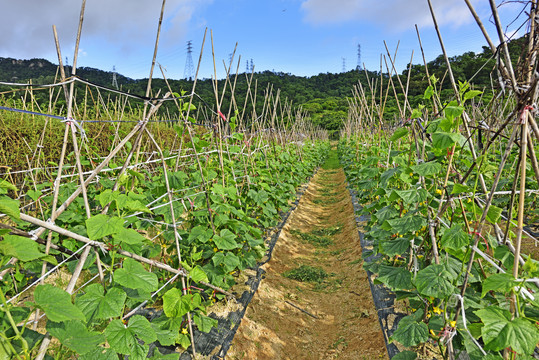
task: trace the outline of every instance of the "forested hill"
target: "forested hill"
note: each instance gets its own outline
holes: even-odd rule
[[[347,114],[348,104],[347,97],[352,96],[353,86],[361,82],[364,88],[369,87],[367,77],[374,82],[379,83],[380,73],[375,71],[354,70],[342,73],[324,73],[309,77],[301,77],[290,74],[267,71],[254,73],[253,84],[257,81],[257,94],[263,97],[268,86],[273,86],[274,91],[280,89],[281,100],[287,99],[297,106],[301,106],[310,113],[313,121],[328,129],[337,129]],[[34,84],[44,84],[53,82],[57,73],[58,66],[44,59],[19,60],[10,58],[0,58],[0,81],[17,82],[25,82],[31,79]],[[490,49],[484,48],[484,52],[478,53],[468,52],[450,59],[456,80],[464,81],[473,77],[472,83],[479,89],[490,88],[491,84],[490,74],[495,64]],[[412,65],[408,93],[410,101],[414,106],[420,100],[428,84],[424,65]],[[113,72],[85,67],[77,68],[77,75],[92,82],[111,87]],[[429,73],[443,80],[442,88],[447,92],[451,91],[446,73],[447,67],[442,55],[428,63]],[[144,95],[148,79],[133,79],[117,74],[117,80],[122,89],[137,94]],[[215,97],[210,79],[197,81],[196,91],[208,104],[214,104]],[[248,74],[241,73],[237,76],[236,94],[247,94]],[[174,91],[184,90],[190,91],[193,83],[185,80],[170,80],[170,85]],[[398,113],[393,91],[389,91],[391,96],[386,105],[385,115],[392,117]],[[523,38],[510,42],[512,53],[518,56]],[[152,86],[155,91],[160,88],[167,90],[163,80],[155,79]],[[399,75],[403,84],[407,84],[408,68]],[[393,79],[398,95],[403,97],[395,75]],[[384,86],[388,85],[388,75],[382,74]],[[222,109],[229,109],[226,96]],[[243,99],[236,98],[237,104],[243,104]],[[219,80],[220,87],[224,86],[225,81]],[[68,66],[65,71],[70,74],[71,70]],[[263,101],[259,101],[257,107],[262,105]]]

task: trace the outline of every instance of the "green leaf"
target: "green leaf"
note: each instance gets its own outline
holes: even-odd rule
[[[450,229],[445,231],[442,237],[440,242],[441,246],[450,249],[457,250],[470,243],[470,238],[468,234],[463,230],[461,224],[454,224]]]
[[[134,245],[142,243],[145,239],[144,237],[135,230],[133,229],[127,229],[122,227],[117,233],[113,234],[113,238],[116,244],[122,242],[127,244]]]
[[[117,319],[111,321],[105,330],[105,334],[107,341],[112,349],[121,354],[135,356],[133,357],[142,359],[148,354],[148,345],[139,345],[138,340],[139,339],[148,343],[157,340],[156,334],[149,321],[141,315],[136,315],[131,317],[127,326],[124,326],[121,320]]]
[[[397,329],[390,338],[392,342],[393,341],[397,341],[406,347],[410,347],[418,345],[427,341],[429,332],[428,327],[424,322],[418,322],[418,317],[423,314],[423,310],[418,310],[417,312],[411,315],[402,318],[398,324],[398,328]]]
[[[449,120],[453,120],[461,116],[464,110],[465,109],[461,106],[452,106],[450,105],[445,108],[445,115]]]
[[[479,316],[484,325],[481,331],[486,350],[498,351],[510,347],[519,354],[530,354],[534,351],[535,347],[539,341],[539,332],[535,326],[527,320],[522,318],[518,318],[511,320],[512,316],[509,311],[496,306],[491,306],[474,312]]]
[[[113,192],[111,189],[107,189],[100,193],[98,197],[99,202],[102,207],[106,206],[109,203],[114,200],[118,197],[119,193],[118,191]]]
[[[461,134],[457,133],[439,132],[435,132],[432,136],[432,146],[441,150],[445,150],[447,148],[452,146],[457,143],[462,144],[465,142],[465,138]]]
[[[434,92],[433,88],[430,84],[425,91],[423,97],[423,99],[428,100],[433,96]]]
[[[99,347],[95,348],[90,352],[81,356],[78,360],[118,360],[118,356],[116,352],[109,348]]]
[[[498,274],[492,274],[486,279],[482,282],[482,292],[481,297],[483,297],[490,291],[497,291],[503,293],[507,293],[511,291],[518,283],[512,275],[507,273],[500,273]]]
[[[382,249],[384,254],[391,257],[397,255],[402,255],[406,253],[410,246],[410,240],[406,238],[397,237],[397,238],[382,241],[380,244],[381,249]]]
[[[14,235],[4,235],[4,240],[0,242],[0,253],[1,253],[7,256],[14,257],[24,262],[31,261],[37,259],[42,258],[46,256],[46,254],[39,251],[39,244],[32,240],[28,238]]]
[[[473,98],[483,93],[481,92],[483,91],[475,90],[470,90],[464,94],[464,100],[468,100]]]
[[[227,272],[230,272],[236,269],[240,264],[241,263],[239,258],[234,254],[229,252],[225,256],[223,260],[223,263]]]
[[[26,194],[28,196],[34,201],[37,201],[39,198],[43,193],[41,191],[37,190],[38,191],[32,190],[28,190]]]
[[[61,344],[82,355],[92,351],[97,346],[105,341],[104,336],[97,332],[88,330],[82,322],[75,320],[60,323],[49,321],[46,327],[48,332],[59,340]]]
[[[121,315],[125,301],[127,297],[126,293],[122,290],[118,288],[112,288],[105,295],[102,284],[92,284],[86,288],[86,293],[75,300],[75,305],[80,308],[86,317],[87,321],[91,321],[93,319],[104,319],[118,317]]]
[[[471,192],[472,189],[468,186],[457,183],[453,186],[451,193],[452,194],[458,194],[466,192]]]
[[[90,218],[86,220],[86,224],[88,236],[91,240],[97,240],[110,235],[120,232],[123,228],[124,220],[120,218],[106,215],[100,214]]]
[[[138,289],[145,291],[153,291],[157,290],[158,284],[158,280],[157,275],[146,271],[142,265],[133,259],[128,258],[124,260],[123,268],[117,269],[114,273],[114,281],[119,284],[127,288]]]
[[[501,216],[503,209],[493,205],[490,205],[490,206],[487,212],[487,220],[492,223],[494,224],[498,222]]]
[[[384,265],[380,265],[379,270],[379,275],[377,280],[387,285],[390,289],[395,290],[407,290],[413,288],[412,281],[411,273],[406,269],[402,267],[395,267]]]
[[[240,245],[235,241],[236,235],[229,230],[228,229],[225,229],[221,230],[219,235],[215,235],[213,239],[218,249],[223,250],[232,250],[240,247]]]
[[[17,187],[12,184],[6,180],[0,179],[0,194],[3,194],[7,193],[8,190],[17,191]]]
[[[396,129],[392,136],[391,136],[389,140],[391,141],[395,141],[405,136],[409,133],[409,130],[406,128],[401,128],[403,127]]]
[[[201,303],[201,299],[199,294],[190,294],[182,295],[181,291],[176,288],[172,288],[163,295],[163,309],[167,317],[171,317],[175,318],[184,316],[188,312],[193,310],[198,307]]]
[[[380,224],[381,224],[387,220],[390,219],[397,217],[400,214],[397,210],[390,206],[386,206],[376,212],[374,215]]]
[[[34,300],[39,308],[43,310],[46,314],[48,319],[55,322],[60,322],[72,320],[78,320],[85,321],[85,316],[81,310],[71,303],[71,295],[65,291],[49,284],[38,285],[34,292]]]
[[[20,211],[19,207],[21,203],[17,200],[12,199],[7,196],[0,196],[0,214],[5,214],[11,218],[18,220],[20,220]]]
[[[189,273],[189,275],[192,281],[197,282],[197,283],[202,281],[205,282],[209,282],[208,278],[206,274],[202,268],[198,265],[196,265]]]
[[[398,197],[403,200],[404,203],[410,205],[410,204],[414,204],[420,202],[426,201],[428,193],[425,189],[412,189],[408,190],[393,190]]]
[[[202,315],[194,315],[194,321],[198,328],[201,332],[206,333],[210,332],[213,327],[217,327],[218,321],[215,319]]]
[[[453,277],[444,265],[432,264],[418,272],[415,280],[415,284],[420,294],[442,299],[450,295],[454,292],[454,288],[452,284]]]
[[[161,354],[158,348],[155,348],[154,351],[153,356],[149,359],[152,360],[178,360],[180,355],[177,353],[165,354]]]
[[[427,162],[425,162],[411,167],[414,172],[421,176],[427,177],[430,176],[434,175],[440,172],[442,168],[441,164],[437,162],[431,161]]]
[[[422,217],[414,215],[408,212],[404,217],[393,219],[387,220],[387,221],[391,227],[391,231],[395,233],[406,234],[404,233],[418,231],[422,226],[426,225],[426,220]]]
[[[392,356],[392,360],[413,360],[417,359],[417,353],[410,351],[406,350],[396,354],[393,358]]]
[[[211,238],[213,234],[212,229],[205,225],[199,225],[197,226],[196,226],[190,231],[188,239],[191,243],[192,242],[196,240],[202,243],[206,243]]]

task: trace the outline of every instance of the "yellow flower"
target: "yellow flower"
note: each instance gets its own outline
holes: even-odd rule
[[[432,336],[436,336],[435,332],[431,329],[430,328],[430,333]]]
[[[409,211],[406,209],[403,210],[403,215],[407,213]]]
[[[215,252],[217,252],[218,250],[215,246],[213,250]]]
[[[409,176],[412,177],[413,175],[413,173],[410,173]]]
[[[469,198],[467,200],[468,203],[472,202],[472,200],[473,199]]]
[[[189,333],[188,332],[187,328],[183,328],[181,332],[183,332],[181,333],[185,335]]]
[[[450,325],[452,328],[456,328],[456,321],[450,321]]]
[[[434,306],[433,308],[433,312],[437,314],[439,314],[443,313],[443,309],[437,308],[439,307]]]
[[[436,189],[436,193],[439,195],[443,195],[441,194],[443,193],[441,189]]]

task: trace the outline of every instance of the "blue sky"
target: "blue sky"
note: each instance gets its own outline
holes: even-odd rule
[[[398,43],[397,67],[400,71],[407,66],[414,50],[414,63],[422,62],[414,24],[419,26],[427,61],[434,59],[441,52],[426,0],[167,0],[157,60],[166,70],[166,77],[177,79],[184,76],[186,57],[186,41],[193,40],[193,60],[196,69],[205,28],[208,29],[199,78],[210,78],[214,75],[210,29],[213,33],[213,40],[218,79],[225,76],[223,60],[227,63],[236,43],[238,44],[233,71],[241,54],[240,72],[246,71],[246,61],[253,59],[256,71],[271,70],[305,76],[328,72],[335,73],[342,71],[344,57],[347,71],[357,66],[357,45],[361,44],[362,63],[370,70],[380,70],[380,54],[385,54],[384,39],[393,55]],[[148,77],[162,0],[87,0],[78,64],[110,71],[114,65],[118,72],[133,78]],[[4,14],[11,14],[1,22],[0,56],[26,59],[40,56],[57,63],[51,27],[54,23],[58,29],[63,55],[72,64],[75,38],[81,3],[76,0],[0,0]],[[445,44],[450,56],[469,51],[479,52],[486,43],[463,0],[432,0],[435,8]],[[487,0],[471,0],[497,44],[498,43],[490,17],[490,10]],[[504,4],[498,0],[502,21],[507,24],[520,13],[523,5],[512,3]],[[511,36],[523,22],[523,17],[505,30]],[[516,36],[526,33],[523,27]],[[157,68],[154,76],[161,76]]]

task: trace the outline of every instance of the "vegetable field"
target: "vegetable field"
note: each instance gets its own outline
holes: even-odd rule
[[[271,345],[268,354],[352,358],[358,354],[382,357],[384,323],[371,308],[369,288],[389,290],[395,328],[385,334],[385,344],[393,359],[537,359],[539,338],[539,177],[537,107],[539,76],[536,0],[524,2],[525,10],[518,19],[527,32],[520,54],[510,53],[495,2],[490,0],[498,40],[491,40],[470,2],[465,0],[492,51],[491,88],[475,88],[473,80],[456,82],[439,33],[451,88],[424,68],[429,84],[414,108],[407,97],[411,76],[394,76],[396,54],[385,57],[386,72],[352,87],[338,141],[330,142],[328,132],[315,126],[304,110],[279,97],[279,91],[269,85],[260,99],[252,75],[244,74],[249,85],[242,105],[236,102],[235,86],[238,75],[232,76],[235,51],[226,67],[227,79],[213,81],[215,106],[197,93],[196,78],[191,89],[152,89],[163,9],[146,94],[138,95],[85,81],[75,73],[85,4],[83,0],[71,77],[65,75],[55,26],[59,68],[54,84],[1,83],[0,110],[0,359],[215,359],[224,357],[259,283],[293,205],[303,206],[284,231],[283,250],[268,272],[268,293],[255,301],[259,310],[248,313],[248,322],[267,320],[280,347]],[[239,335],[254,342],[237,344],[233,355],[255,354],[261,346],[244,325]],[[289,334],[292,327],[312,336],[300,351]],[[389,97],[400,116],[384,114]],[[359,201],[356,224],[351,198]],[[299,189],[307,192],[307,200],[299,202]],[[225,317],[241,312],[239,320]],[[285,322],[279,317],[292,313]]]

